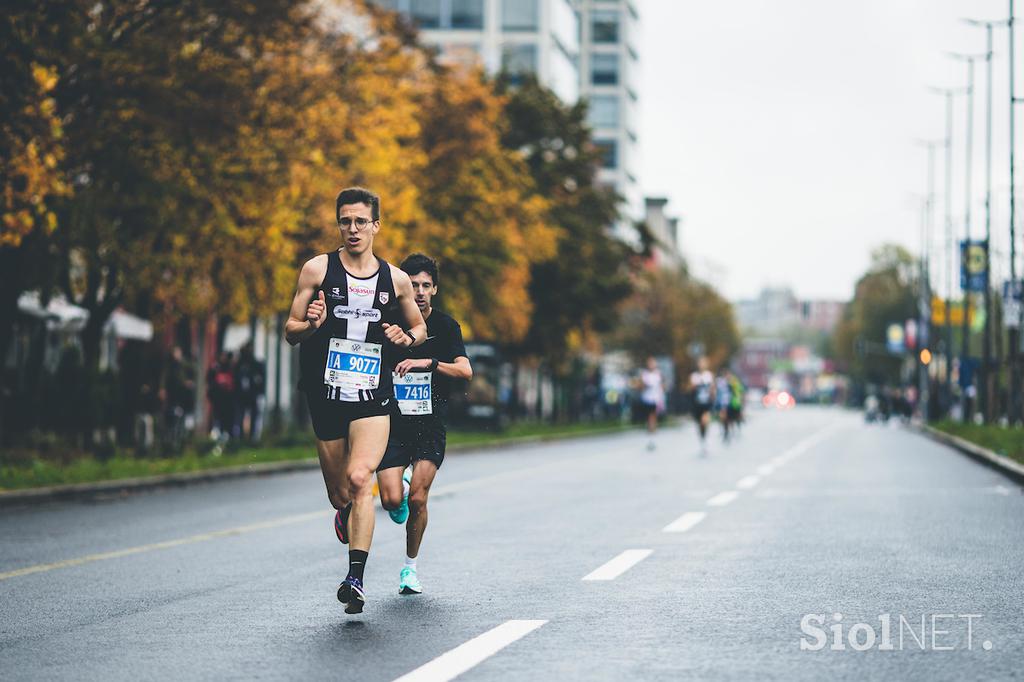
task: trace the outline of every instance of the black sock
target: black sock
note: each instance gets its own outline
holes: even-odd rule
[[[362,580],[365,566],[368,556],[368,551],[356,550],[353,549],[349,551],[349,567],[348,576]]]

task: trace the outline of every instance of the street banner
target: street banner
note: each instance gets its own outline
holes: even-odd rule
[[[962,290],[973,292],[984,292],[987,278],[986,265],[986,257],[987,247],[985,241],[960,241],[961,261],[960,285]]]
[[[1017,280],[1016,282],[1006,281],[1003,284],[1003,316],[1005,328],[1017,328],[1020,322],[1021,308],[1024,303],[1024,280]]]
[[[914,319],[908,319],[905,323],[904,327],[905,335],[905,341],[906,347],[910,350],[915,350],[918,346],[918,322]]]
[[[945,303],[943,299],[936,297],[932,299],[932,317],[931,321],[933,325],[942,326],[947,324],[947,316]],[[949,314],[949,324],[956,326],[962,325],[963,321],[963,306],[961,302],[951,302]],[[978,311],[975,306],[969,306],[968,320],[971,325],[975,324]]]
[[[897,324],[892,324],[887,327],[886,342],[887,348],[890,353],[899,354],[905,352],[905,337],[903,325]]]

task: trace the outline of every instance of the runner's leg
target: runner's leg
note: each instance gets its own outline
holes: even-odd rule
[[[430,488],[435,478],[438,468],[432,461],[421,459],[414,463],[413,473],[409,497],[410,515],[406,526],[407,542],[407,556],[412,559],[417,557],[427,524],[428,517],[427,504]]]
[[[345,474],[349,492],[349,499],[354,503],[350,520],[350,548],[368,552],[372,541],[375,513],[372,493],[373,475],[383,456],[387,443],[390,427],[390,417],[386,415],[370,417],[354,420],[349,427],[349,436],[350,444],[348,456],[345,463]]]
[[[405,467],[395,466],[377,472],[377,479],[380,497],[381,505],[385,510],[391,511],[396,509],[401,505],[404,495],[404,491],[402,481],[402,474]]]

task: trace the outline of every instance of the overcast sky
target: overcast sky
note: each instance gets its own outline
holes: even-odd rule
[[[1005,0],[640,0],[641,22],[641,146],[640,181],[645,195],[669,197],[669,211],[682,218],[682,249],[698,274],[713,281],[730,299],[754,297],[764,285],[790,285],[800,297],[849,299],[858,276],[867,268],[871,248],[892,240],[920,252],[920,202],[926,188],[927,152],[914,141],[945,135],[945,106],[942,98],[928,92],[927,86],[960,86],[966,83],[967,65],[942,56],[945,51],[984,52],[986,31],[960,23],[960,18],[1001,19],[1007,15]],[[993,268],[1000,280],[1008,271],[1007,31],[999,27],[995,33],[993,147],[993,244],[1003,259]],[[973,234],[980,237],[984,228],[984,157],[985,69],[983,61],[976,66]],[[954,106],[954,226],[957,239],[964,233],[966,100],[960,96]],[[937,157],[937,232],[933,248],[941,248],[943,232],[943,154]],[[1024,21],[1017,24],[1017,74],[1024,70]],[[1024,137],[1022,119],[1018,117],[1018,146]]]

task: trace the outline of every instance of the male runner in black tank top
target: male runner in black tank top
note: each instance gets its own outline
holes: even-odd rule
[[[409,275],[373,255],[373,240],[380,228],[379,197],[362,188],[348,188],[337,195],[336,216],[345,245],[338,251],[317,256],[303,264],[285,330],[286,341],[300,345],[300,386],[307,399],[317,439],[317,448],[329,499],[337,510],[335,527],[340,540],[350,543],[349,570],[337,593],[348,613],[361,613],[365,599],[362,579],[374,529],[373,475],[385,452],[395,403],[392,392],[390,355],[398,348],[407,348],[424,342],[427,329],[416,304]]]

